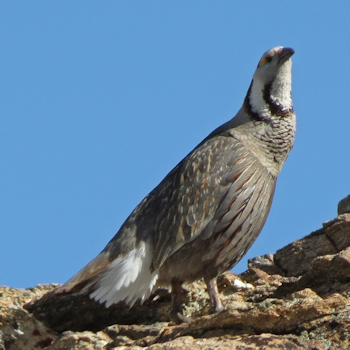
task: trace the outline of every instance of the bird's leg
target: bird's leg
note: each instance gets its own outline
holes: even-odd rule
[[[171,314],[176,314],[178,313],[182,314],[182,299],[181,295],[182,289],[182,283],[179,281],[172,281],[172,286],[171,297],[172,307]]]
[[[219,312],[223,310],[223,307],[220,298],[217,285],[217,281],[216,277],[211,279],[209,277],[205,277],[205,281],[207,285],[207,291],[209,295],[211,304],[211,307],[209,311],[211,313],[215,313]]]
[[[175,280],[170,284],[172,285],[171,298],[172,310],[171,308],[170,319],[173,321],[177,323],[181,323],[185,322],[187,323],[191,321],[191,318],[183,315],[182,306],[182,296],[181,298],[182,290],[182,282],[180,281]]]

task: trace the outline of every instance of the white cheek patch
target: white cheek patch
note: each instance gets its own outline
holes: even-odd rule
[[[112,261],[98,279],[94,281],[95,289],[90,295],[90,297],[101,303],[106,302],[105,306],[108,307],[113,304],[123,300],[131,307],[139,299],[143,302],[151,293],[155,285],[158,278],[158,270],[150,272],[150,267],[152,259],[152,254],[148,243],[141,242],[137,247],[125,255]],[[92,285],[90,284],[83,289],[86,290]]]
[[[250,104],[253,112],[257,113],[259,116],[264,117],[268,117],[271,115],[270,111],[269,106],[266,102],[263,97],[264,84],[260,81],[258,80],[254,80],[252,86],[250,96]]]
[[[275,105],[280,107],[282,111],[287,110],[291,110],[293,106],[291,95],[291,71],[292,63],[289,58],[279,69],[277,75],[273,79],[273,80],[270,92],[270,99]],[[264,91],[268,82],[268,76],[263,74],[265,72],[259,71],[254,76],[249,98],[252,111],[256,113],[263,118],[267,118],[271,117],[271,112],[269,104],[264,98]]]

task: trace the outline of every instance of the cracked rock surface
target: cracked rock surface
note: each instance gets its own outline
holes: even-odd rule
[[[350,215],[345,208],[336,219],[323,223],[322,228],[301,239],[294,242],[272,254],[251,259],[245,272],[238,276],[232,273],[227,273],[219,277],[218,282],[225,310],[219,314],[208,315],[209,299],[202,281],[186,285],[183,291],[185,314],[194,318],[190,323],[177,325],[168,321],[170,306],[170,295],[168,290],[159,290],[144,304],[128,309],[121,303],[107,309],[85,296],[68,295],[59,297],[51,293],[58,285],[40,285],[34,288],[20,289],[0,286],[0,350],[20,350],[40,349],[57,350],[74,349],[78,350],[99,349],[103,350],[126,349],[238,349],[242,350],[269,349],[350,349]]]

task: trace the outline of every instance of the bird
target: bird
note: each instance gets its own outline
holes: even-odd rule
[[[217,286],[217,276],[232,269],[242,258],[261,232],[270,210],[278,176],[294,143],[296,122],[291,93],[292,78],[291,73],[292,64],[291,57],[295,52],[292,48],[277,46],[265,52],[258,64],[242,106],[234,117],[213,131],[197,146],[140,202],[99,255],[57,290],[57,294],[66,293],[86,293],[93,299],[108,306],[123,301],[131,308],[137,301],[144,302],[159,287],[171,287],[171,306],[170,319],[180,323],[185,321],[181,299],[182,285],[203,278],[206,284],[211,306],[209,312],[214,313],[224,310]]]

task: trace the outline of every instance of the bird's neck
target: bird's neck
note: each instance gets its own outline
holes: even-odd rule
[[[291,79],[290,68],[284,70],[282,66],[278,76],[269,84],[262,84],[260,80],[254,78],[247,93],[242,110],[242,115],[246,116],[247,123],[232,132],[241,140],[269,171],[272,175],[277,176],[293,145],[295,129],[295,116],[292,103],[291,94]],[[280,138],[283,134],[283,140]]]
[[[284,117],[293,112],[293,105],[291,95],[291,70],[289,65],[283,65],[280,69],[278,75],[274,78],[272,83],[263,83],[258,77],[254,77],[246,96],[244,103],[244,108],[252,120],[261,121],[269,120],[274,117]]]
[[[270,95],[265,97],[266,99],[270,98],[271,104],[275,106],[277,115],[279,111],[282,117],[287,112],[293,111],[293,106],[291,94],[291,86],[292,82],[291,71],[291,61],[289,60],[281,67],[278,73],[273,82],[269,87],[265,88],[265,93]]]

